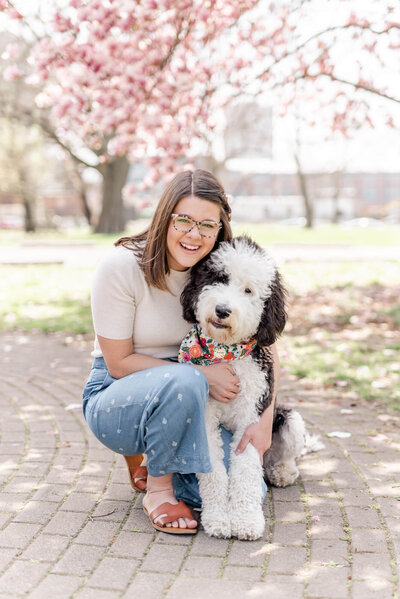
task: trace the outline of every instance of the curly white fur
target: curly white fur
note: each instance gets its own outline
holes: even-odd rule
[[[228,538],[233,535],[240,539],[255,540],[263,534],[265,523],[261,505],[263,468],[260,463],[259,454],[250,442],[240,455],[235,451],[247,427],[259,420],[258,407],[260,399],[270,393],[266,370],[250,356],[231,362],[240,381],[240,390],[236,397],[228,403],[217,402],[210,396],[206,410],[206,425],[213,473],[198,475],[199,487],[203,505],[202,524],[209,535]],[[223,243],[210,257],[185,298],[183,305],[190,300],[194,306],[196,320],[206,334],[222,344],[234,344],[253,338],[259,330],[267,301],[271,298],[277,275],[276,267],[268,254],[247,238],[240,238],[231,243]],[[306,429],[300,414],[292,410],[278,408],[280,421],[277,432],[273,434],[272,445],[264,462],[265,472],[270,482],[278,487],[294,483],[299,473],[295,462],[306,446]],[[231,444],[229,473],[225,470],[221,437],[218,427],[220,423],[233,433],[233,439]]]
[[[228,538],[233,535],[241,539],[255,540],[262,535],[265,523],[261,505],[262,495],[262,469],[258,453],[250,443],[242,453],[237,455],[235,451],[248,425],[259,420],[256,401],[265,390],[265,378],[259,367],[249,356],[232,364],[241,382],[241,388],[236,398],[227,404],[216,401],[210,396],[206,410],[206,426],[213,472],[209,474],[198,474],[199,487],[203,505],[202,522],[205,530],[209,535]],[[224,465],[222,445],[219,427],[220,423],[234,433],[231,445],[229,477]]]

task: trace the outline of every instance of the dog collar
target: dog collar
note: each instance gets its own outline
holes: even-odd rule
[[[201,328],[196,323],[184,339],[181,344],[178,357],[178,362],[191,362],[197,365],[208,365],[220,362],[241,359],[245,357],[251,353],[255,347],[257,343],[256,339],[254,338],[247,342],[241,342],[236,344],[226,345],[218,342],[204,334]]]

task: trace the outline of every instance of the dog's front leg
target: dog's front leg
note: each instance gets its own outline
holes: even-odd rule
[[[262,509],[262,469],[258,452],[250,442],[243,452],[237,455],[235,451],[243,435],[245,429],[241,427],[234,434],[231,446],[231,451],[229,477],[229,506],[231,529],[231,534],[243,540],[255,540],[262,536],[265,526],[265,520]]]
[[[228,508],[228,475],[223,460],[223,452],[221,434],[218,425],[219,423],[216,414],[216,407],[213,400],[209,399],[206,411],[206,425],[211,464],[213,469],[212,473],[208,473],[198,474],[199,488],[202,501],[202,513],[201,520],[206,533],[211,536],[222,538],[229,538],[231,535]]]

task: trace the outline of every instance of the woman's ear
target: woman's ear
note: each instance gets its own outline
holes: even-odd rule
[[[271,285],[271,295],[265,300],[264,308],[256,335],[258,345],[262,346],[268,346],[272,345],[283,331],[287,320],[286,305],[286,300],[287,292],[282,282],[280,274],[277,270],[274,279]]]

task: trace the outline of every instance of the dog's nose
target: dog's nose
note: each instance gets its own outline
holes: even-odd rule
[[[231,313],[232,311],[228,306],[224,305],[217,305],[215,309],[216,316],[220,319],[224,319],[228,317]]]

